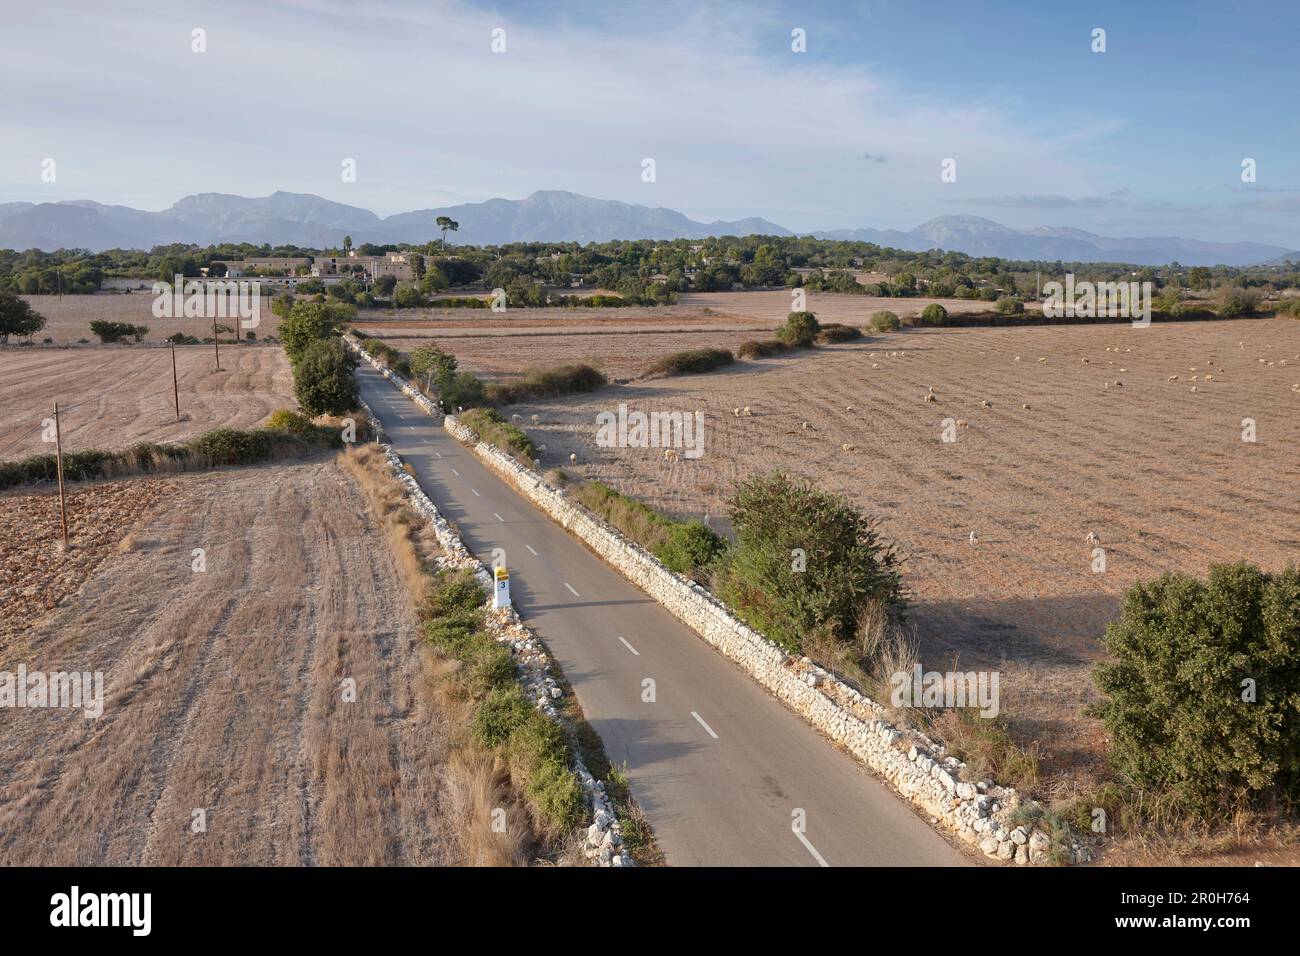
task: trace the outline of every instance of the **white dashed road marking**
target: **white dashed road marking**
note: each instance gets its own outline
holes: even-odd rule
[[[579,592],[577,592],[568,582],[564,582],[564,586],[576,597],[580,597]]]
[[[537,552],[529,545],[526,544],[525,546],[529,552],[535,556],[539,556]]]
[[[476,489],[472,488],[471,489],[471,490],[474,494],[477,497],[481,497],[481,496],[477,491]]]
[[[714,740],[719,739],[718,735],[714,731],[697,712],[691,710],[691,714],[694,718],[706,731]]]
[[[451,470],[452,470],[453,474],[454,474],[458,477],[460,476],[458,471],[453,467]]]
[[[494,516],[499,521],[504,522],[504,519],[498,514],[500,513],[493,512]]]
[[[618,640],[635,656],[639,656],[639,652],[623,637],[619,635]]]

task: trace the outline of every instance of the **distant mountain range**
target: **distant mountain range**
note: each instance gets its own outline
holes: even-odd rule
[[[151,212],[87,201],[0,204],[0,248],[29,249],[87,248],[96,251],[112,248],[146,249],[178,241],[204,245],[227,241],[333,249],[349,234],[355,243],[422,243],[441,235],[435,220],[445,214],[461,224],[451,241],[471,245],[495,245],[523,241],[601,242],[617,239],[669,239],[751,234],[793,236],[793,231],[761,218],[706,223],[695,221],[676,211],[597,199],[561,191],[539,191],[522,200],[502,199],[401,213],[382,218],[370,211],[308,194],[279,192],[258,199],[211,192],[187,196],[165,211]],[[909,230],[846,229],[811,233],[818,238],[865,241],[909,251],[940,248],[974,255],[1026,260],[1101,261],[1159,265],[1175,261],[1187,265],[1246,265],[1300,259],[1300,251],[1259,243],[1216,243],[1170,237],[1110,238],[1066,227],[1040,227],[1022,232],[978,216],[943,216]]]

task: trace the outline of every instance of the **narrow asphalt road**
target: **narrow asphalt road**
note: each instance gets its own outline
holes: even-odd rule
[[[467,547],[488,564],[494,549],[503,548],[516,609],[546,643],[572,685],[585,714],[615,764],[626,764],[633,794],[645,812],[671,865],[962,865],[967,859],[851,758],[835,748],[685,626],[500,479],[379,374],[364,365],[358,371],[363,396],[428,495],[460,531]],[[805,831],[797,834],[791,825],[797,810],[804,811]],[[653,700],[648,702],[645,681],[653,681]]]

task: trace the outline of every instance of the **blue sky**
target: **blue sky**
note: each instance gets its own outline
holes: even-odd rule
[[[796,230],[865,226],[907,229],[938,215],[981,215],[1015,227],[1068,225],[1110,235],[1176,235],[1211,240],[1253,240],[1300,248],[1300,120],[1294,107],[1300,72],[1294,46],[1300,11],[1285,3],[964,3],[875,0],[846,4],[510,3],[384,0],[362,6],[340,0],[90,5],[53,1],[11,8],[0,41],[0,80],[12,95],[0,120],[0,201],[92,199],[156,210],[198,190],[263,195],[277,189],[310,192],[386,213],[553,188],[679,210],[699,220],[761,215]],[[342,182],[338,170],[345,157],[357,162],[356,182]],[[791,52],[791,29],[806,31],[807,53]],[[940,163],[955,158],[957,182],[940,182]],[[1241,161],[1257,162],[1257,182],[1241,182]],[[56,159],[56,182],[41,182],[40,163]],[[1091,32],[1106,30],[1106,53],[1091,52]],[[206,29],[207,52],[192,51],[194,28]],[[505,53],[489,48],[495,28],[506,30]],[[653,184],[640,178],[645,157],[657,163]]]

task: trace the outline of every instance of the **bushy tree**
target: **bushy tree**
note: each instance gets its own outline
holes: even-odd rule
[[[853,506],[846,497],[817,489],[809,480],[779,471],[749,478],[740,484],[728,502],[728,513],[737,539],[718,575],[718,595],[735,607],[746,620],[793,653],[801,650],[804,637],[815,629],[825,628],[844,641],[852,638],[860,612],[873,600],[888,606],[902,606],[902,586],[895,549],[877,536],[875,520]]]
[[[354,307],[339,302],[325,303],[301,301],[294,304],[279,326],[279,336],[290,361],[295,364],[299,361],[309,346],[316,341],[329,338],[336,335],[341,325],[355,317],[356,311]]]
[[[0,291],[0,343],[7,343],[10,335],[29,337],[44,328],[46,321],[30,304],[16,295]]]
[[[433,379],[440,380],[444,375],[454,373],[457,369],[457,361],[455,356],[432,344],[427,344],[410,351],[409,362],[412,373],[416,376],[422,378],[431,374]]]
[[[1093,677],[1104,698],[1095,708],[1111,739],[1111,762],[1135,786],[1173,792],[1191,809],[1208,814],[1242,792],[1254,796],[1276,791],[1300,799],[1300,567],[1293,566],[1274,576],[1243,562],[1211,567],[1206,581],[1175,573],[1133,586],[1124,598],[1119,619],[1108,627],[1104,643],[1113,660],[1099,665]]]
[[[873,332],[898,331],[901,327],[901,322],[899,318],[895,313],[886,310],[884,311],[879,311],[873,314],[870,321],[870,327]]]
[[[338,338],[322,338],[311,342],[305,347],[294,367],[295,396],[304,412],[312,416],[327,414],[339,415],[357,407],[359,396],[358,387],[354,372],[356,360],[352,352]]]
[[[803,347],[811,347],[814,343],[817,335],[821,327],[812,312],[790,312],[786,321],[776,332],[777,339],[787,344]]]
[[[928,325],[943,326],[947,321],[948,313],[944,306],[938,303],[932,303],[924,308],[921,314],[921,318],[924,323]]]

